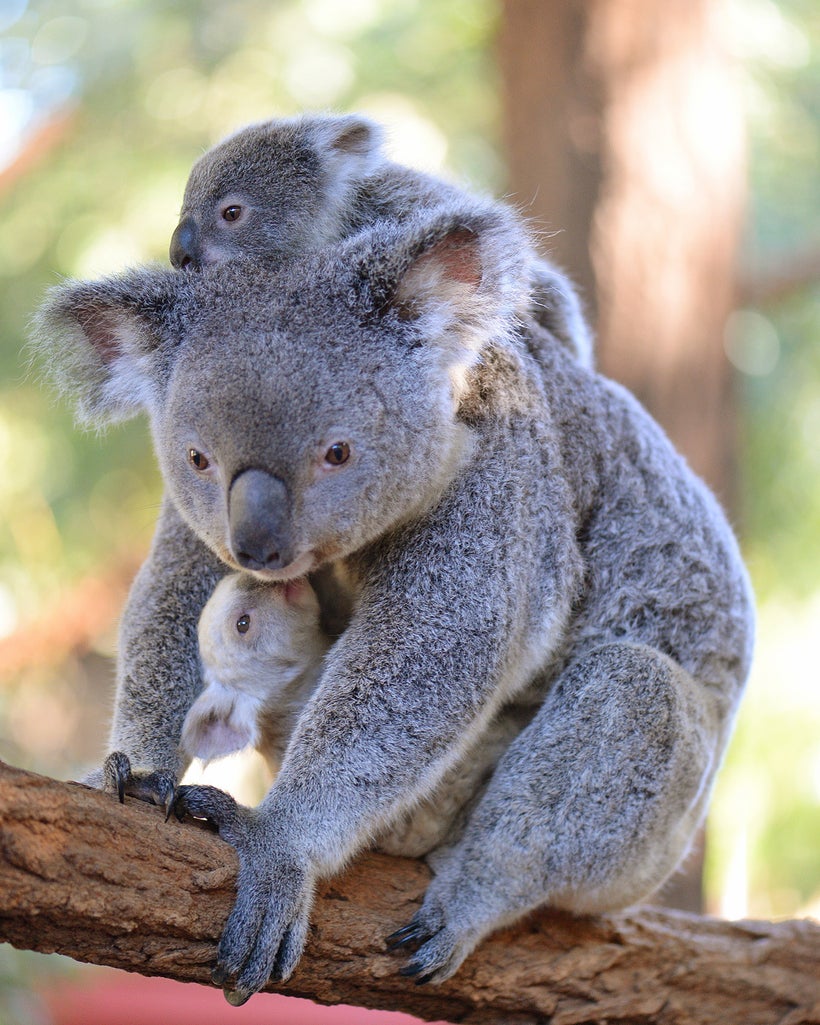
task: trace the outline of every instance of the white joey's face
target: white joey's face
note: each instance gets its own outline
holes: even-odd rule
[[[303,578],[283,583],[261,583],[249,574],[230,574],[219,582],[201,615],[199,625],[199,641],[206,681],[254,694],[267,695],[278,692],[315,652],[320,634],[318,598],[308,580]]]

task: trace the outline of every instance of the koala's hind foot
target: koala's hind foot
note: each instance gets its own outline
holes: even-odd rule
[[[222,987],[226,1000],[235,1007],[243,1004],[269,981],[284,981],[291,975],[303,951],[308,931],[308,922],[313,896],[313,880],[305,862],[287,842],[286,830],[277,827],[263,810],[240,806],[227,794],[210,786],[181,786],[173,806],[177,817],[183,819],[186,815],[213,823],[221,837],[236,849],[239,857],[236,903],[228,919],[218,947],[216,964],[212,972],[213,982]]]
[[[119,800],[122,804],[126,795],[156,805],[163,807],[167,821],[173,807],[176,790],[176,778],[173,773],[162,770],[144,772],[132,770],[130,760],[125,753],[117,751],[108,755],[103,764],[102,773],[102,789],[107,792],[117,794]]]
[[[428,907],[423,907],[413,917],[409,923],[386,938],[387,949],[391,952],[407,946],[418,945],[417,953],[398,972],[403,976],[412,978],[417,985],[443,981],[454,973],[475,944],[461,940],[454,931],[446,927],[443,915]]]

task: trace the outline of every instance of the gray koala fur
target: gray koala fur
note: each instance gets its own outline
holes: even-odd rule
[[[199,617],[198,634],[204,686],[185,717],[180,744],[184,755],[210,761],[252,746],[262,754],[274,774],[278,771],[296,722],[318,681],[331,639],[320,625],[320,609],[316,594],[305,577],[283,583],[269,583],[250,573],[230,573],[221,579]],[[436,790],[377,836],[377,848],[384,852],[409,856],[425,855],[445,840],[485,776],[523,724],[514,717],[498,717],[491,738],[483,737],[481,746],[448,772]]]
[[[194,165],[186,185],[179,223],[171,239],[170,256],[174,266],[194,269],[236,258],[282,263],[379,223],[401,223],[421,211],[456,212],[465,207],[465,191],[440,179],[388,161],[382,153],[383,131],[376,123],[360,115],[304,115],[252,124],[238,131],[205,153]],[[530,288],[522,294],[525,309],[542,329],[541,342],[562,344],[588,367],[593,364],[593,342],[575,290],[563,272],[536,254],[522,237],[528,248]],[[228,221],[221,215],[230,208],[241,211],[236,220]]]
[[[435,873],[418,915],[391,942],[418,946],[403,972],[421,981],[447,979],[487,933],[544,903],[585,913],[625,906],[657,889],[680,862],[702,817],[749,669],[753,630],[753,601],[735,540],[717,503],[635,399],[555,345],[534,346],[518,315],[530,272],[517,221],[497,207],[458,216],[417,214],[289,263],[280,272],[232,261],[194,274],[142,269],[94,283],[67,283],[51,293],[36,321],[43,356],[86,419],[104,423],[146,409],[167,491],[151,553],[137,578],[123,618],[111,756],[96,783],[164,797],[187,762],[177,746],[184,718],[202,687],[195,626],[206,600],[227,570],[251,569],[263,580],[285,581],[309,573],[324,606],[342,608],[340,630],[290,738],[280,772],[258,809],[244,809],[213,787],[180,788],[176,808],[211,818],[240,855],[237,900],[220,942],[214,978],[240,1004],[269,980],[289,977],[303,949],[315,882],[392,829],[397,837],[415,809],[473,772],[454,809],[445,800],[431,861]]]

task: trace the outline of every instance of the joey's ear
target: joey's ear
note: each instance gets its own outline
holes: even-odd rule
[[[167,361],[167,338],[172,334],[173,304],[171,272],[143,270],[95,282],[68,282],[51,290],[32,321],[32,346],[34,355],[57,388],[76,402],[78,420],[84,423],[102,425],[130,418],[151,405],[163,380],[163,360]]]
[[[317,146],[324,156],[333,166],[334,176],[363,178],[371,174],[383,158],[382,152],[383,134],[381,127],[374,122],[360,115],[343,115],[317,119],[313,127],[313,136]]]

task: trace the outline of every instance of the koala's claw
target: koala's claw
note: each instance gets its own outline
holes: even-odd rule
[[[129,757],[121,752],[112,752],[105,760],[103,767],[103,786],[106,791],[116,791],[120,803],[124,803],[126,788],[126,783],[131,777],[131,767]]]
[[[409,924],[397,930],[385,939],[387,950],[391,952],[407,945],[423,939],[428,935],[419,922],[414,918]]]
[[[405,977],[413,977],[424,971],[424,966],[413,961],[399,968],[399,974]]]
[[[205,785],[183,785],[178,788],[171,809],[179,821],[183,821],[186,816],[197,820],[204,821],[213,826],[223,838],[235,845],[235,836],[240,807],[230,795],[214,787]]]
[[[414,984],[418,986],[427,984],[435,979],[436,975],[436,971],[424,971],[424,966],[415,962],[411,962],[398,971],[400,974],[406,977],[418,976],[413,978]]]
[[[103,790],[117,794],[119,802],[123,804],[126,795],[164,808],[166,822],[173,808],[176,790],[176,778],[172,773],[162,770],[143,772],[132,770],[130,759],[125,753],[117,751],[108,755],[103,764]]]
[[[471,939],[468,933],[457,932],[447,925],[440,911],[434,908],[426,909],[422,907],[413,917],[409,923],[386,938],[387,950],[393,951],[412,944],[418,944],[417,948],[407,963],[398,969],[399,975],[412,979],[417,986],[433,982],[441,982],[452,976],[475,945],[475,938]]]
[[[224,987],[223,992],[225,999],[231,1006],[238,1007],[243,1005],[254,995],[254,991],[247,991],[238,989],[234,990]]]
[[[240,1006],[269,982],[280,982],[289,978],[295,968],[307,940],[309,911],[312,900],[312,881],[301,858],[286,858],[287,849],[272,819],[239,804],[229,795],[211,786],[183,786],[178,789],[173,811],[181,821],[187,816],[212,823],[222,838],[235,847],[239,857],[236,903],[227,921],[218,947],[216,964],[211,973],[212,982],[222,987],[226,1001],[234,1006]]]

